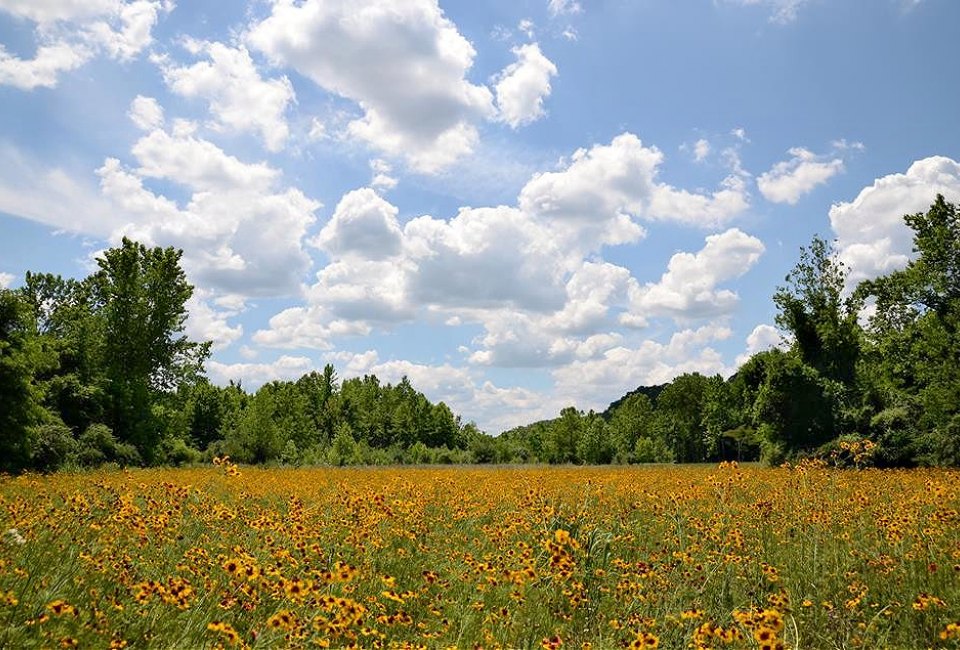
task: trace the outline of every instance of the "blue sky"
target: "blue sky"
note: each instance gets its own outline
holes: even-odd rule
[[[960,5],[952,0],[544,0],[479,2],[423,0],[179,0],[0,0],[0,285],[17,287],[28,269],[83,277],[98,252],[126,237],[184,249],[183,263],[195,287],[188,332],[216,343],[207,371],[215,382],[241,379],[248,388],[334,363],[341,378],[371,373],[391,382],[407,374],[416,387],[492,432],[555,414],[565,405],[601,409],[628,390],[691,371],[729,375],[748,354],[779,343],[771,296],[814,233],[835,240],[839,256],[851,267],[851,283],[904,266],[912,252],[902,214],[926,209],[938,192],[960,202],[960,77],[955,64]]]

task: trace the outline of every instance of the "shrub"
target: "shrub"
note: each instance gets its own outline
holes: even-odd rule
[[[639,437],[635,445],[633,455],[633,462],[638,463],[670,463],[674,462],[674,454],[663,440],[646,437]]]
[[[62,423],[45,423],[30,428],[28,434],[29,438],[31,463],[35,469],[42,471],[54,471],[76,460],[78,451],[78,445],[70,428]]]
[[[78,439],[78,459],[81,464],[87,466],[97,466],[107,462],[115,463],[121,466],[138,465],[143,462],[136,448],[132,444],[119,442],[115,437],[111,429],[103,424],[96,423],[90,425]]]

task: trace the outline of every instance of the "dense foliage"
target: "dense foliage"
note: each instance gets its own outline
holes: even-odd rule
[[[801,456],[819,456],[841,463],[960,465],[960,211],[939,196],[927,212],[904,217],[914,234],[914,259],[905,268],[850,288],[848,272],[825,240],[815,238],[773,297],[785,346],[755,354],[730,378],[687,373],[664,385],[638,388],[612,403],[603,414],[565,407],[556,419],[519,427],[493,438],[464,423],[443,403],[433,404],[404,379],[396,385],[383,384],[374,375],[340,381],[331,365],[293,381],[273,381],[249,395],[239,384],[217,387],[205,378],[203,368],[211,343],[189,341],[183,331],[192,290],[180,266],[180,251],[147,247],[127,240],[98,259],[99,271],[82,281],[29,272],[21,288],[0,293],[0,472],[100,464],[183,464],[223,454],[245,463],[323,464],[456,463],[642,463],[764,459],[773,463]]]
[[[247,463],[381,464],[404,462],[465,462],[471,440],[481,435],[472,424],[463,425],[444,403],[432,404],[405,379],[395,385],[382,385],[375,375],[339,382],[332,365],[292,382],[273,381],[250,395],[235,383],[219,388],[205,379],[203,365],[211,344],[190,341],[185,335],[186,304],[193,292],[180,266],[180,252],[170,248],[150,248],[125,239],[119,247],[106,251],[98,261],[99,271],[81,281],[48,274],[28,273],[21,289],[0,291],[0,466],[0,471],[49,470],[72,466],[162,464],[183,464],[222,454]]]

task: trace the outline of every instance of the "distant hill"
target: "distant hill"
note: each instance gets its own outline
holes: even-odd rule
[[[646,395],[653,405],[656,406],[657,399],[662,391],[670,384],[668,383],[651,386],[641,386],[627,393],[609,405],[605,411],[601,414],[604,419],[609,419],[617,408],[624,402],[631,397],[638,394]]]

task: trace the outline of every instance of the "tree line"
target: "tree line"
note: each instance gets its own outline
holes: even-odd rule
[[[442,402],[433,404],[404,377],[397,385],[384,384],[374,375],[340,381],[331,365],[293,381],[270,381],[251,394],[234,381],[223,387],[212,384],[204,374],[204,362],[210,356],[211,342],[193,342],[185,335],[186,305],[193,291],[180,265],[181,252],[170,248],[151,248],[124,238],[120,246],[106,251],[97,260],[98,270],[82,281],[28,271],[22,287],[0,291],[0,471],[47,470],[114,463],[120,465],[184,464],[225,455],[244,463],[381,464],[393,463],[468,462],[470,441],[482,435],[473,423],[464,423]]]
[[[903,217],[913,233],[914,258],[905,268],[851,287],[848,272],[829,243],[816,236],[772,298],[778,310],[776,323],[785,334],[785,346],[754,354],[730,379],[688,372],[666,385],[637,389],[598,414],[566,407],[556,419],[513,429],[486,444],[491,458],[584,463],[629,462],[696,462],[761,459],[773,464],[804,457],[817,457],[839,464],[875,464],[879,466],[960,465],[960,209],[939,195],[928,211]]]
[[[251,394],[234,381],[224,387],[213,385],[203,371],[212,344],[192,341],[183,333],[193,289],[180,266],[181,250],[148,247],[126,239],[97,258],[98,270],[83,281],[28,272],[21,288],[0,290],[0,471],[43,470],[110,463],[125,465],[190,463],[224,455],[249,463],[326,464],[457,463],[579,463],[696,462],[761,459],[773,463],[814,455],[840,463],[873,463],[884,466],[960,465],[960,222],[958,208],[939,195],[928,211],[903,217],[913,232],[915,258],[904,268],[850,288],[848,272],[828,242],[815,237],[773,297],[786,345],[753,355],[731,378],[687,373],[662,386],[637,388],[600,413],[567,407],[557,417],[490,436],[414,389],[406,378],[393,386],[372,375],[340,381],[331,365],[293,381],[270,381]]]

